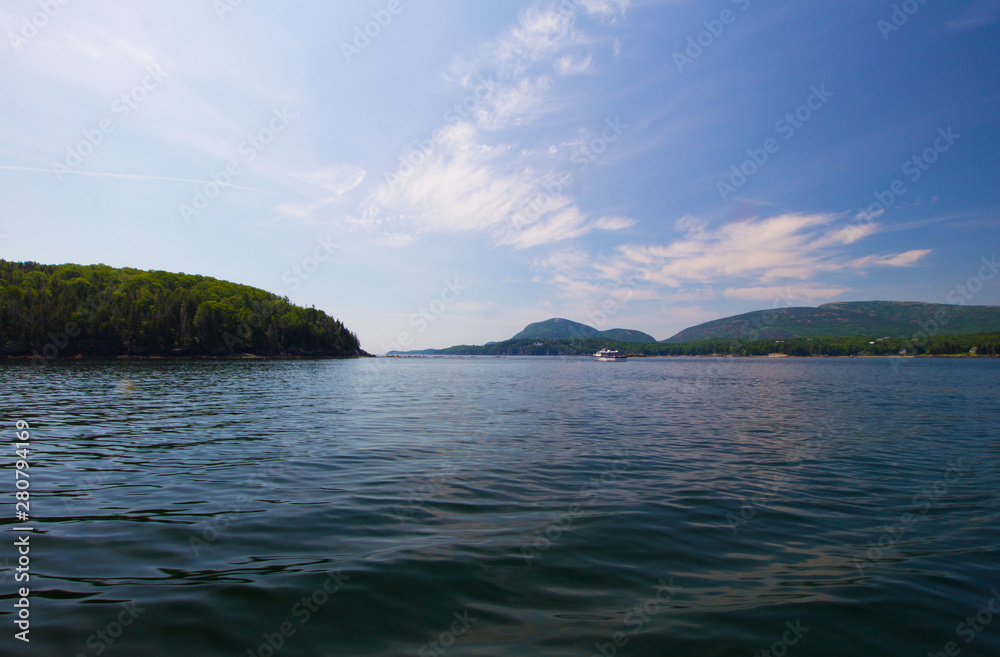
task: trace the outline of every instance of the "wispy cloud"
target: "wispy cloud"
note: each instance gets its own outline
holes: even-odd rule
[[[1000,20],[1000,0],[974,0],[961,14],[945,23],[948,30],[954,33],[972,30],[991,24]]]
[[[848,292],[849,288],[837,287],[790,286],[783,287],[767,287],[727,288],[723,293],[724,297],[731,299],[773,302],[776,299],[784,299],[794,302],[802,302],[833,298]]]
[[[457,59],[454,65],[460,70],[491,68],[500,78],[514,78],[521,75],[535,64],[551,57],[570,45],[582,43],[583,35],[574,29],[574,13],[550,9],[531,8],[522,14],[519,22],[499,37],[483,45],[480,49],[479,56],[473,60]]]
[[[450,233],[480,231],[488,231],[497,243],[522,248],[557,242],[582,236],[594,230],[620,230],[635,223],[630,219],[621,217],[589,217],[566,195],[544,195],[544,204],[532,221],[520,226],[517,220],[525,208],[544,192],[541,186],[542,172],[524,163],[511,166],[511,148],[507,146],[488,147],[478,142],[476,128],[468,123],[461,123],[444,130],[441,151],[419,167],[401,186],[384,184],[368,202],[363,214],[367,217],[381,216],[379,221],[417,233],[434,232]]]
[[[291,177],[307,182],[320,188],[334,197],[338,198],[360,185],[366,177],[366,172],[363,168],[352,165],[333,165],[315,171],[302,173],[293,173]]]
[[[578,13],[605,18],[623,14],[628,2],[590,0],[529,9],[522,14],[517,23],[481,46],[469,57],[455,58],[449,71],[459,90],[473,92],[477,105],[466,119],[453,121],[435,132],[434,147],[416,158],[420,163],[377,188],[361,206],[355,224],[413,234],[432,232],[459,232],[486,231],[496,243],[521,249],[578,238],[595,230],[617,231],[634,224],[630,218],[588,213],[561,184],[556,192],[543,190],[547,178],[562,165],[560,149],[537,143],[537,138],[516,130],[562,108],[552,77],[534,67],[542,65],[564,77],[591,71],[594,62],[585,33],[577,24]],[[524,210],[534,203],[535,209],[525,221]],[[494,141],[500,133],[503,141]]]
[[[862,274],[874,267],[905,267],[918,265],[932,251],[914,250],[901,253],[872,255],[860,258],[850,257],[846,247],[861,238],[847,238],[842,227],[837,226],[838,214],[786,214],[777,216],[734,221],[713,229],[696,217],[684,217],[676,223],[682,238],[663,245],[621,245],[612,254],[594,259],[577,250],[563,252],[557,257],[535,260],[535,269],[569,298],[590,294],[611,295],[611,290],[629,279],[662,290],[664,300],[677,301],[711,299],[713,287],[724,286],[722,296],[729,299],[762,301],[780,298],[808,301],[838,297],[851,289],[843,285],[843,277]],[[835,284],[809,282],[835,276]]]
[[[856,267],[863,267],[871,265],[898,267],[910,267],[915,266],[933,251],[925,248],[925,250],[912,250],[898,254],[882,256],[870,256],[853,261],[852,265]]]
[[[570,55],[563,56],[556,60],[554,67],[559,74],[564,76],[575,75],[585,73],[591,69],[592,60],[592,55],[588,54],[585,58],[575,58]]]
[[[137,181],[155,181],[176,182],[200,184],[217,184],[224,187],[267,194],[274,193],[263,189],[204,179],[194,179],[166,176],[126,173],[81,171],[62,171],[60,175],[67,175],[104,178],[113,178]],[[53,169],[47,168],[6,165],[0,165],[0,169],[18,171],[43,173],[55,175]]]
[[[290,174],[292,178],[309,184],[316,191],[308,190],[309,201],[292,201],[281,204],[275,208],[278,218],[295,220],[309,223],[321,219],[320,214],[324,209],[336,204],[348,193],[362,184],[366,177],[366,169],[351,165],[333,165],[315,171]]]
[[[574,0],[582,6],[588,14],[595,15],[610,19],[613,19],[619,16],[624,17],[626,11],[630,5],[630,0]]]
[[[480,105],[475,112],[476,125],[483,129],[499,129],[528,124],[552,110],[552,104],[546,102],[548,95],[552,88],[552,83],[549,77],[543,75],[535,77],[525,77],[510,85],[495,85],[488,105]]]
[[[650,281],[669,287],[679,287],[692,283],[715,283],[735,278],[750,278],[765,284],[785,280],[809,280],[824,272],[857,273],[867,266],[901,266],[914,264],[930,251],[916,251],[850,260],[838,247],[856,242],[863,236],[872,234],[878,229],[865,227],[860,233],[850,233],[843,227],[836,227],[837,216],[830,214],[785,214],[762,219],[757,218],[735,221],[712,230],[696,219],[688,217],[678,222],[678,228],[685,233],[683,239],[661,246],[619,246],[618,269],[625,271],[639,266],[648,268]]]
[[[167,79],[143,101],[109,143],[101,155],[115,161],[108,168],[125,168],[135,157],[124,152],[129,140],[146,139],[149,156],[173,159],[175,167],[189,165],[196,171],[232,160],[241,141],[264,126],[270,111],[298,97],[296,82],[282,68],[297,52],[287,31],[277,24],[266,25],[248,15],[239,31],[222,29],[212,10],[189,0],[173,4],[149,3],[137,11],[121,12],[108,3],[100,3],[89,12],[78,11],[70,4],[45,26],[43,31],[17,54],[16,66],[9,67],[11,83],[25,86],[26,94],[41,94],[40,89],[59,89],[57,93],[32,99],[38,111],[52,126],[52,130],[8,136],[23,153],[61,153],[68,139],[79,140],[77,125],[91,127],[103,118],[116,118],[110,107],[125,94],[132,93],[150,68],[162,71]],[[280,59],[248,45],[266,31],[285,54]],[[280,166],[271,167],[263,158],[254,165],[255,174],[279,183],[285,178]],[[22,17],[0,10],[0,24],[20,32]]]

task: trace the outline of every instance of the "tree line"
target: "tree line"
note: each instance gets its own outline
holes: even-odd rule
[[[48,265],[0,260],[0,355],[54,357],[144,355],[183,356],[219,356],[243,354],[266,356],[343,357],[364,355],[357,338],[341,322],[316,309],[294,306],[287,299],[256,288],[202,276],[94,265]]]
[[[632,356],[766,356],[772,354],[803,357],[816,356],[968,355],[993,356],[1000,354],[1000,333],[945,335],[911,338],[876,338],[865,336],[846,336],[753,340],[727,339],[707,339],[684,343],[626,343],[597,338],[554,340],[510,340],[482,346],[458,346],[424,353],[446,355],[560,355],[571,356],[590,355],[603,348],[615,349]]]

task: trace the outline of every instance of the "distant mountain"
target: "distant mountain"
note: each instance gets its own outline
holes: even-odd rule
[[[830,303],[815,308],[807,307],[785,308],[753,312],[712,321],[686,329],[662,342],[669,343],[682,343],[710,339],[760,340],[805,337],[861,336],[907,338],[922,332],[926,335],[964,335],[1000,331],[1000,306],[964,306],[909,302],[870,301]]]
[[[561,318],[554,318],[545,321],[531,324],[514,336],[510,340],[522,340],[526,339],[543,340],[564,340],[596,338],[632,343],[655,343],[656,339],[649,335],[640,331],[625,329],[613,329],[602,331],[587,325]]]
[[[1000,332],[996,333],[908,338],[871,338],[866,336],[805,337],[776,340],[770,339],[748,340],[712,339],[681,343],[620,343],[601,338],[584,338],[540,341],[532,339],[510,340],[481,346],[461,345],[444,349],[407,352],[399,355],[416,356],[471,356],[475,357],[530,356],[588,356],[603,348],[616,349],[630,356],[739,356],[743,357],[808,356],[937,356],[1000,357]]]

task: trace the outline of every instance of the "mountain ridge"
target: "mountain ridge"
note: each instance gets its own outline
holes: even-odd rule
[[[962,335],[1000,331],[1000,306],[972,306],[903,301],[830,302],[817,307],[794,307],[754,311],[710,321],[685,329],[661,342],[668,343],[679,343],[710,339],[727,339],[742,340],[868,335],[876,337],[908,338],[922,333],[928,335]]]
[[[710,321],[683,330],[671,337],[660,341],[641,331],[618,329],[603,331],[565,318],[555,318],[530,324],[509,340],[488,343],[480,347],[461,345],[446,348],[392,353],[425,354],[469,353],[489,347],[488,352],[509,348],[526,355],[547,353],[547,347],[555,348],[557,343],[575,342],[584,350],[596,345],[598,340],[606,340],[617,345],[675,345],[715,341],[758,342],[804,338],[864,338],[865,342],[886,338],[919,340],[942,336],[963,336],[1000,333],[1000,306],[974,306],[903,301],[831,302],[817,307],[796,307],[754,311]]]
[[[653,336],[637,330],[617,328],[602,331],[588,325],[562,318],[553,318],[530,324],[509,340],[540,339],[575,339],[602,338],[622,342],[653,343],[657,341]]]

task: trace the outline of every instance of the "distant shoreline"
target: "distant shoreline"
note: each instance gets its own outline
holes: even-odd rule
[[[898,355],[850,355],[846,356],[816,355],[784,355],[779,356],[757,355],[701,354],[703,355],[628,355],[627,359],[690,359],[697,358],[778,360],[791,359],[929,359],[937,358],[958,359],[998,359],[1000,355],[994,354],[923,354],[902,356]],[[594,360],[593,356],[581,354],[529,354],[477,355],[469,354],[389,354],[374,357],[381,359],[409,358],[414,359],[441,358],[487,359],[506,358],[572,358]]]
[[[47,362],[112,361],[135,360],[139,361],[154,360],[191,361],[195,360],[214,361],[282,360],[349,360],[375,358],[372,354],[363,353],[356,355],[332,355],[328,356],[306,355],[279,355],[263,356],[252,354],[214,355],[133,355],[102,356],[96,355],[79,355],[49,358],[41,356],[11,355],[0,356],[3,360],[14,361],[30,361],[39,360]]]

